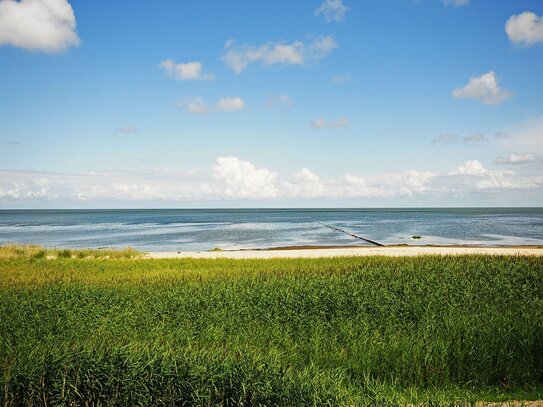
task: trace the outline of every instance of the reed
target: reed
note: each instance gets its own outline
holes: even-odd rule
[[[461,256],[431,256],[404,258],[369,257],[322,259],[218,260],[169,260],[80,258],[76,254],[51,260],[34,254],[2,258],[0,262],[0,403],[6,405],[403,405],[410,403],[430,403],[434,405],[467,404],[478,400],[543,399],[543,261],[535,257]]]
[[[67,258],[114,258],[118,259],[123,258],[139,258],[144,254],[132,248],[127,248],[122,250],[114,249],[65,249],[45,248],[41,246],[31,245],[6,245],[0,247],[0,260],[16,259],[47,258],[52,259],[60,257]]]

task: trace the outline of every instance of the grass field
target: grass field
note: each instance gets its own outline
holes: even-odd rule
[[[403,405],[422,402],[433,405],[468,404],[478,400],[543,399],[543,259],[532,257],[471,256],[394,258],[376,257],[321,259],[228,260],[159,260],[131,259],[132,255],[106,259],[89,252],[52,259],[23,250],[17,255],[0,255],[0,405]]]

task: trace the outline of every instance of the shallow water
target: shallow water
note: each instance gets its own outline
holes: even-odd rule
[[[178,251],[220,249],[238,249],[309,245],[369,245],[363,241],[325,227],[321,222],[384,244],[429,244],[448,245],[469,244],[487,246],[516,245],[543,245],[543,208],[456,208],[452,209],[271,209],[185,210],[0,210],[0,244],[13,243],[30,243],[52,247],[89,248],[108,247],[132,247],[147,251]],[[419,241],[411,238],[416,235],[423,236]]]

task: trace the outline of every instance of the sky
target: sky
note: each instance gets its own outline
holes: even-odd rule
[[[342,207],[543,206],[543,0],[282,0],[186,1],[99,0],[0,0],[0,208]]]

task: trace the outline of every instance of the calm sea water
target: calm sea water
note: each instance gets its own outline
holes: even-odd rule
[[[0,244],[13,243],[27,243],[43,245],[49,247],[91,248],[128,246],[147,251],[184,251],[193,250],[259,248],[304,245],[368,245],[362,241],[323,226],[321,222],[385,244],[429,244],[446,245],[467,244],[489,246],[512,245],[543,245],[543,208],[485,208],[463,209],[251,209],[217,210],[0,210]],[[423,236],[419,241],[411,238],[415,235]]]

